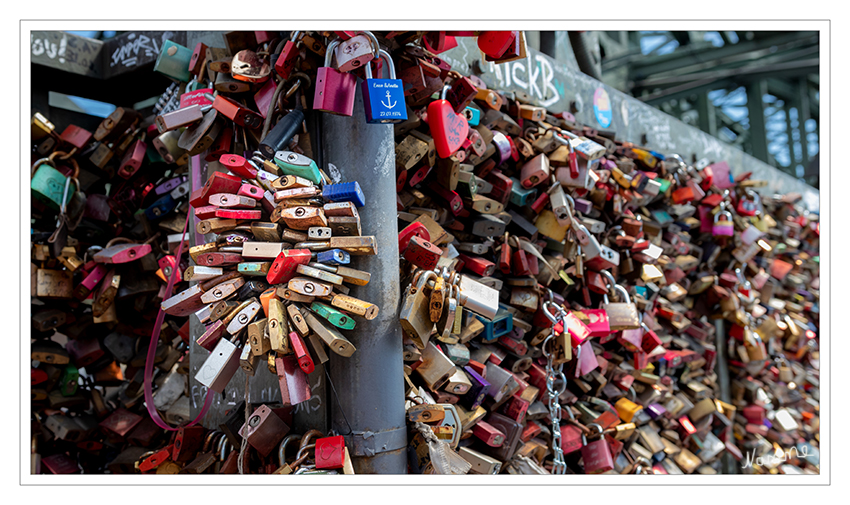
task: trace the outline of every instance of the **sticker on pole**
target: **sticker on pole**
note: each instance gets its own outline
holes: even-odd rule
[[[596,120],[602,128],[607,128],[612,123],[612,112],[609,97],[606,91],[601,86],[594,91],[593,104],[594,115]]]

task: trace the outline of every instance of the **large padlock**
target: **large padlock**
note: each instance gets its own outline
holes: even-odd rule
[[[459,149],[468,135],[469,125],[465,117],[461,114],[455,113],[449,101],[445,99],[449,86],[444,86],[441,94],[441,98],[432,102],[428,106],[428,123],[437,153],[442,158],[448,158]]]
[[[333,40],[325,54],[324,65],[317,70],[315,90],[312,109],[338,115],[349,116],[353,115],[354,100],[356,92],[356,76],[348,72],[344,72],[331,66],[333,56],[340,40]]]
[[[389,54],[381,48],[379,52],[380,58],[384,60],[388,68],[389,79],[372,79],[371,64],[366,62],[366,79],[361,85],[367,124],[399,123],[407,120],[407,116],[402,81],[397,79],[394,64]]]

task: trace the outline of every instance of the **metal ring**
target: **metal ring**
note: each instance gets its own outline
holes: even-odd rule
[[[567,387],[567,380],[565,375],[562,371],[558,374],[558,378],[562,380],[562,386],[555,396],[557,397],[561,394],[565,392]]]

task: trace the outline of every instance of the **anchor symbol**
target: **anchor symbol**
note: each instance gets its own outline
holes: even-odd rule
[[[382,101],[381,104],[390,109],[394,108],[397,103],[397,101],[390,104],[391,98],[391,93],[388,89],[386,92],[387,103],[386,103]]]

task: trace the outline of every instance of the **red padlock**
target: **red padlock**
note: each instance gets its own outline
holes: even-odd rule
[[[274,65],[275,72],[285,81],[290,77],[297,58],[300,52],[295,41],[301,31],[294,31],[289,40],[285,42],[284,48],[282,50]]]
[[[442,158],[448,158],[458,150],[467,136],[469,125],[464,115],[455,113],[450,102],[445,99],[449,86],[444,86],[441,94],[441,98],[430,103],[428,107],[428,123],[438,156]]]
[[[215,97],[211,107],[240,126],[242,126],[253,129],[257,129],[262,126],[263,120],[261,116],[235,101],[222,95]]]
[[[314,363],[301,338],[297,332],[291,332],[289,335],[290,342],[301,369],[307,374],[309,374],[313,372],[315,368]]]
[[[530,275],[527,258],[525,251],[521,249],[517,249],[513,254],[512,262],[513,268],[513,274],[519,276]]]
[[[405,251],[411,238],[415,236],[427,241],[431,239],[430,234],[425,226],[420,222],[413,222],[400,231],[398,236],[399,244],[399,250],[400,254],[404,254]]]
[[[237,192],[242,184],[242,179],[232,175],[221,172],[213,172],[203,187],[193,192],[190,198],[190,203],[195,209],[207,205],[209,196],[218,193],[228,193],[233,194]]]
[[[345,457],[345,444],[343,436],[335,436],[331,437],[327,437],[316,440],[315,455],[316,456],[315,463],[317,469],[338,469],[343,468]]]
[[[662,344],[660,339],[655,332],[648,328],[644,326],[645,330],[641,342],[641,347],[644,352],[648,355],[657,347]]]
[[[509,245],[506,236],[506,240],[503,243],[501,247],[499,258],[499,269],[503,274],[508,275],[511,273],[511,248]]]
[[[249,220],[259,220],[262,216],[262,210],[231,209],[220,208],[216,210],[215,216],[219,218],[226,219]]]
[[[219,158],[219,162],[230,170],[232,173],[245,179],[252,179],[256,178],[258,171],[250,162],[243,157],[235,154],[224,154]]]
[[[281,252],[277,257],[270,268],[267,278],[268,284],[279,284],[288,282],[295,274],[298,265],[307,265],[312,258],[310,249],[289,249]]]
[[[479,49],[487,55],[495,59],[500,59],[511,46],[519,35],[518,31],[483,31],[478,37],[477,41]]]
[[[423,239],[417,236],[412,236],[404,253],[404,258],[419,267],[425,270],[431,270],[436,267],[442,252],[438,247]]]
[[[487,445],[491,447],[501,447],[505,441],[505,434],[487,422],[485,421],[480,421],[472,427],[473,435],[480,439]]]
[[[463,253],[459,253],[458,257],[464,264],[464,268],[480,276],[487,277],[491,276],[495,270],[495,264],[492,262],[483,258],[475,256],[470,256]]]
[[[463,76],[455,80],[445,96],[449,102],[456,113],[461,114],[466,107],[472,102],[478,92],[478,88],[474,84],[468,77]]]

